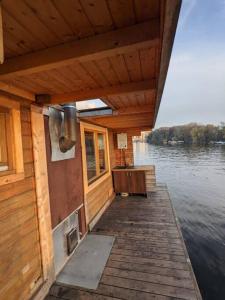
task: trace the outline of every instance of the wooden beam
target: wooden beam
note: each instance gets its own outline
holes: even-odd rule
[[[2,4],[0,0],[0,64],[3,64],[4,60],[4,48],[3,33],[3,27],[2,12]]]
[[[36,98],[38,104],[60,104],[68,102],[74,102],[87,100],[92,99],[103,98],[108,96],[115,95],[126,94],[139,91],[151,90],[155,90],[156,88],[156,81],[153,79],[151,80],[142,81],[138,82],[134,82],[123,84],[107,87],[81,91],[76,91],[62,94],[58,94],[47,97],[42,95],[37,95]]]
[[[113,114],[114,115],[128,115],[132,114],[149,113],[147,112],[152,113],[154,112],[154,108],[153,105],[142,105],[137,106],[130,106],[125,108],[121,108],[114,111]]]
[[[99,59],[106,57],[124,53],[128,51],[142,49],[146,47],[151,47],[159,45],[159,19],[152,19],[152,20],[142,23],[127,27],[90,37],[63,44],[18,57],[9,59],[0,67],[0,79],[5,78],[10,78],[16,75],[24,75],[47,70],[70,64],[74,62],[82,62]]]
[[[154,106],[152,105],[144,105],[140,106],[133,106],[116,109],[113,112],[112,109],[109,109],[109,113],[104,113],[104,110],[101,110],[102,114],[96,113],[95,112],[97,111],[93,111],[86,114],[82,114],[82,111],[79,115],[79,118],[82,119],[89,120],[87,119],[100,118],[110,118],[113,116],[121,116],[134,115],[146,113],[153,113],[154,111]]]
[[[162,21],[162,33],[163,35],[161,49],[160,67],[158,79],[158,84],[156,102],[154,118],[153,126],[154,128],[155,124],[160,104],[164,88],[165,83],[171,55],[178,21],[182,0],[176,0],[170,1],[162,2],[163,6],[162,10],[164,10],[164,17]]]
[[[35,95],[29,92],[22,89],[16,87],[10,84],[4,83],[5,82],[0,82],[0,91],[1,91],[17,96],[25,99],[31,101],[35,101]]]
[[[153,128],[146,126],[141,126],[143,127],[124,128],[116,128],[112,130],[114,134],[115,133],[122,133],[126,132],[127,133],[131,133],[129,134],[133,133],[134,136],[138,136],[140,135],[142,131],[149,131]]]

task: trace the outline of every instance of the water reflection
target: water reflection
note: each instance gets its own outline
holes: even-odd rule
[[[146,164],[154,164],[156,168],[157,181],[167,183],[171,197],[181,224],[183,234],[203,298],[213,300],[225,299],[225,146],[221,146],[199,147],[195,146],[190,147],[180,146],[155,146],[144,143],[134,143],[134,148],[135,164],[139,165]]]

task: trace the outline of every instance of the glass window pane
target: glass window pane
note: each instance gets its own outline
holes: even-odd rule
[[[97,175],[96,172],[96,164],[95,155],[94,138],[94,133],[92,132],[85,132],[85,142],[86,150],[87,168],[87,174],[88,180],[92,179],[93,178]]]
[[[1,108],[0,106],[0,171],[4,171],[8,170],[9,166],[8,165],[8,151],[7,146],[8,148],[7,141],[7,113],[4,108]]]
[[[104,137],[102,133],[98,133],[98,145],[99,161],[100,173],[104,172],[105,171],[106,171],[105,153],[105,148]]]

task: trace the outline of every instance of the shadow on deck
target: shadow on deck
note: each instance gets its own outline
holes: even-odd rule
[[[50,300],[65,299],[69,300],[76,299],[83,299],[87,300],[91,299],[100,300],[125,299],[129,300],[138,299],[144,300],[149,299],[158,299],[162,300],[171,299],[201,299],[197,284],[183,240],[179,226],[172,207],[171,202],[166,186],[158,184],[156,192],[148,198],[137,196],[131,196],[127,198],[116,197],[115,201],[111,205],[107,210],[94,228],[92,232],[96,234],[113,235],[116,239],[102,276],[100,283],[97,290],[89,290],[76,287],[70,287],[57,284],[53,285],[46,300]]]

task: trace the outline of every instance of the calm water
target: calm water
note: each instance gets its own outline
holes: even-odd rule
[[[170,146],[155,146],[144,143],[134,143],[135,155],[135,163],[139,165],[144,164],[155,164],[157,180],[168,185],[169,191],[181,225],[183,234],[189,254],[202,295],[204,299],[216,300],[225,299],[225,146],[198,147]]]

